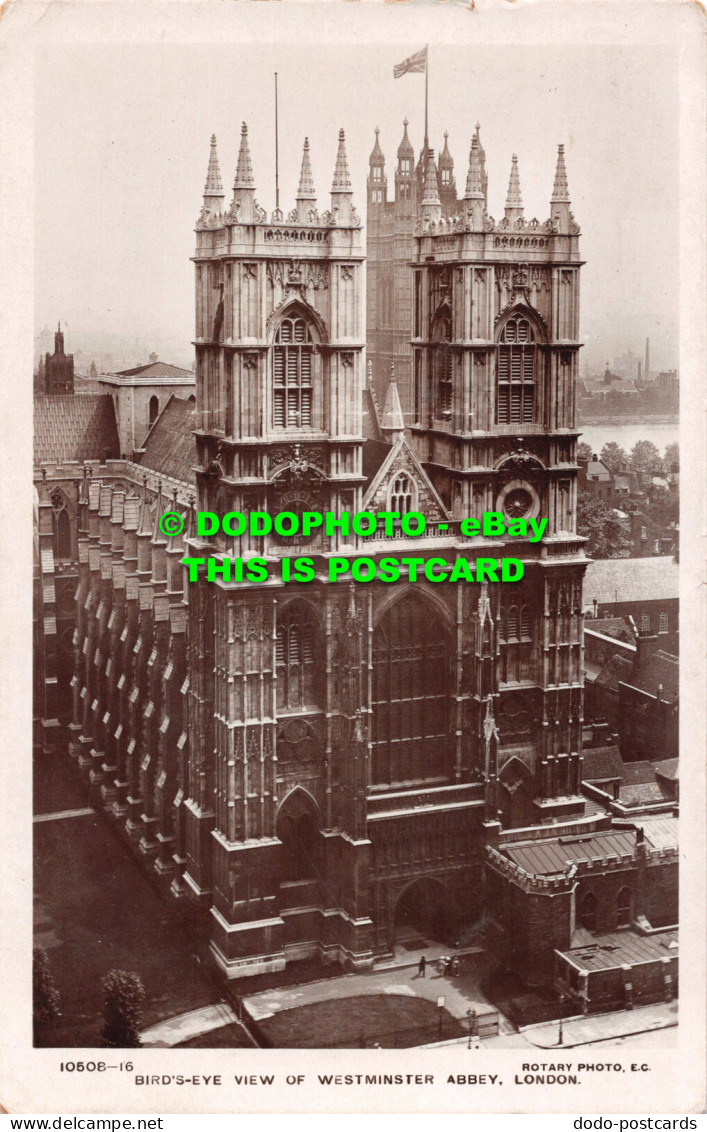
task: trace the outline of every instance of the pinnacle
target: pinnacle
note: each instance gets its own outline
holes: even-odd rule
[[[381,425],[381,429],[397,432],[403,432],[405,427],[399,392],[395,375],[394,361],[392,364]]]
[[[217,149],[217,140],[215,135],[212,135],[211,140],[210,152],[206,182],[204,192],[204,196],[223,196],[223,191]]]
[[[414,150],[410,142],[408,134],[408,126],[409,122],[406,117],[403,124],[404,126],[404,131],[397,155],[399,158],[404,157],[410,157],[414,158]]]
[[[440,167],[453,167],[453,159],[448,146],[448,138],[449,136],[448,131],[444,130],[444,147],[440,155],[439,163]]]
[[[384,156],[379,143],[379,137],[380,131],[377,126],[375,129],[375,143],[369,159],[369,164],[383,164],[384,160]]]
[[[564,158],[564,145],[558,145],[558,156],[553,190],[551,202],[558,202],[569,203],[570,199],[567,175]]]
[[[254,179],[248,141],[248,129],[246,123],[242,123],[240,147],[236,175],[234,185],[234,189],[240,189],[244,188],[251,189],[255,187]]]
[[[316,200],[316,192],[315,192],[309,154],[309,140],[305,137],[304,144],[299,186],[296,200]]]
[[[508,193],[506,203],[506,209],[523,209],[523,204],[521,194],[518,167],[518,161],[517,156],[513,153],[512,160],[512,165],[509,183]]]
[[[465,194],[466,199],[478,198],[483,199],[483,190],[481,166],[479,148],[478,132],[473,135],[471,144],[469,168],[467,178]]]
[[[435,162],[433,149],[429,148],[427,152],[427,158],[425,172],[424,191],[422,205],[440,205]]]
[[[346,154],[345,145],[345,137],[344,130],[340,128],[339,135],[339,142],[332,188],[332,192],[351,192],[351,183]]]

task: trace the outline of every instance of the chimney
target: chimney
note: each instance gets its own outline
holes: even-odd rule
[[[658,634],[639,634],[636,640],[636,652],[634,660],[634,672],[640,670],[657,650],[659,645],[659,639]]]

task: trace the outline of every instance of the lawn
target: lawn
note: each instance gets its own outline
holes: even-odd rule
[[[425,999],[405,995],[383,994],[331,999],[283,1011],[259,1022],[257,1027],[270,1046],[280,1048],[353,1048],[379,1046],[385,1048],[407,1048],[464,1035],[467,1029],[448,1012]],[[440,1035],[440,1012],[443,1020]]]
[[[146,991],[143,1026],[219,999],[206,967],[195,962],[194,953],[201,948],[199,925],[190,909],[169,905],[150,883],[101,815],[90,815],[34,824],[34,884],[38,942],[46,947],[54,979],[61,996],[61,1018],[41,1042],[53,1046],[99,1046],[103,1007],[100,986],[103,976],[113,967],[139,973]]]

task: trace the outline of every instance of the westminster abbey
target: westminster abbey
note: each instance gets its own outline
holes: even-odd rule
[[[37,742],[68,750],[99,792],[103,807],[172,896],[208,910],[213,961],[228,978],[284,968],[288,962],[315,956],[359,970],[394,952],[399,924],[412,919],[421,933],[453,944],[481,940],[490,921],[511,966],[551,981],[554,949],[570,948],[585,896],[594,899],[594,924],[608,931],[620,915],[655,917],[644,871],[672,865],[633,831],[632,849],[614,857],[612,816],[582,793],[582,580],[587,561],[576,527],[577,481],[575,399],[579,349],[580,230],[572,214],[563,146],[548,176],[549,218],[525,218],[515,156],[503,218],[488,215],[486,166],[478,128],[472,138],[464,195],[457,197],[447,146],[437,162],[429,149],[416,165],[405,127],[391,205],[377,136],[367,184],[368,306],[362,224],[353,199],[344,132],[340,130],[329,199],[318,202],[306,139],[292,210],[267,213],[258,201],[245,123],[232,193],[226,198],[213,138],[203,202],[196,226],[196,405],[172,397],[134,453],[60,449],[49,426],[37,434]],[[410,545],[397,533],[325,538],[315,530],[307,540],[196,535],[195,512],[421,511],[428,524],[415,556],[454,559],[509,555],[524,560],[524,578],[515,584],[355,584],[348,577],[326,580],[329,555],[404,556]],[[186,581],[182,556],[297,556],[314,559],[315,581],[282,583],[275,570],[264,583]],[[465,537],[459,522],[488,511],[549,520],[540,541]],[[556,846],[560,836],[586,846],[605,841],[603,875],[590,875],[591,858],[568,848],[557,869],[517,860],[516,844]],[[184,534],[167,540],[158,519],[168,508],[185,516]]]

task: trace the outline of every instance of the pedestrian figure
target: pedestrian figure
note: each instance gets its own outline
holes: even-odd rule
[[[419,977],[425,977],[426,973],[426,959],[425,955],[421,955],[419,962],[418,973]]]
[[[452,960],[452,975],[458,978],[460,971],[460,964],[459,957],[455,955]]]

